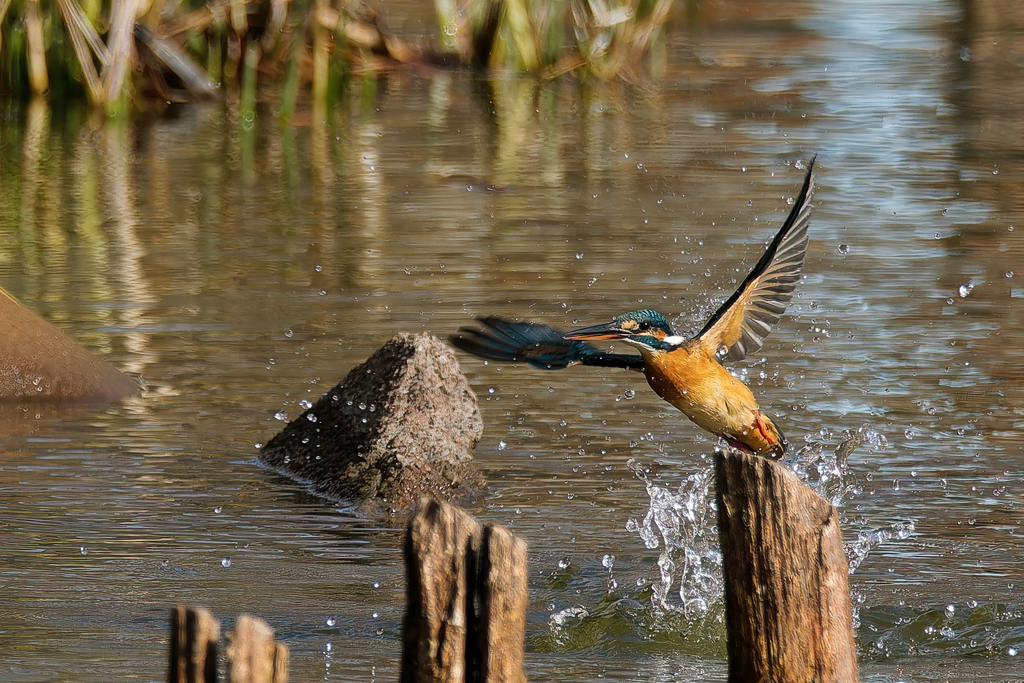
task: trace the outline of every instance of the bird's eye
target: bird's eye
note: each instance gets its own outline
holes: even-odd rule
[[[639,323],[638,329],[641,331],[647,331],[651,329],[651,323],[648,321],[643,321]]]

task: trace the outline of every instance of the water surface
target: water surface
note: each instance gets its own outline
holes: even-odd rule
[[[168,611],[175,601],[204,604],[227,622],[244,610],[266,618],[291,648],[293,680],[395,680],[404,596],[400,530],[352,515],[254,464],[256,449],[292,418],[398,331],[447,334],[481,314],[521,316],[561,327],[600,322],[629,308],[657,307],[683,331],[693,331],[742,279],[783,219],[804,173],[798,165],[817,152],[821,169],[805,274],[794,304],[760,354],[737,367],[792,440],[834,443],[864,425],[883,437],[856,450],[845,473],[844,530],[851,547],[870,548],[852,578],[864,681],[1000,681],[1024,678],[1024,537],[1021,526],[1024,416],[1024,186],[1019,49],[954,3],[772,2],[753,13],[721,7],[674,31],[663,77],[631,84],[521,79],[412,69],[381,75],[374,95],[355,87],[324,120],[279,130],[268,110],[249,131],[216,106],[181,107],[162,120],[130,126],[89,124],[44,108],[6,106],[0,160],[0,284],[95,352],[148,379],[146,393],[109,406],[3,406],[0,442],[0,678],[7,680],[162,680]],[[642,521],[651,499],[628,461],[646,467],[651,484],[671,491],[706,466],[715,443],[652,394],[636,373],[578,368],[551,373],[463,358],[463,369],[478,392],[486,428],[476,456],[491,485],[473,513],[509,527],[531,544],[527,674],[534,680],[725,680],[720,609],[695,620],[679,614],[679,593],[652,607],[661,548],[648,548],[628,520]]]

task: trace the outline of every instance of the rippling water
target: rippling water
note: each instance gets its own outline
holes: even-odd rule
[[[862,559],[852,578],[864,680],[991,681],[1024,679],[1024,536],[1021,528],[1024,416],[1024,116],[1024,52],[1010,22],[986,25],[987,2],[962,6],[951,2],[717,4],[674,33],[663,79],[633,84],[494,78],[412,69],[382,75],[375,95],[347,95],[327,120],[279,132],[269,115],[247,132],[216,107],[180,108],[165,120],[131,126],[82,127],[72,116],[7,104],[0,148],[0,284],[93,350],[149,380],[147,393],[111,406],[0,406],[0,678],[7,680],[162,680],[168,608],[177,601],[205,604],[226,620],[245,610],[266,618],[292,649],[293,680],[395,680],[404,596],[400,531],[346,514],[254,464],[255,448],[300,412],[397,331],[448,333],[482,313],[529,317],[560,327],[599,322],[638,305],[658,308],[684,330],[694,330],[747,272],[782,219],[803,175],[795,164],[817,152],[821,169],[807,264],[795,304],[758,357],[737,368],[792,439],[834,446],[864,425],[885,439],[857,448],[839,473],[845,538]],[[508,526],[531,545],[528,673],[532,680],[725,680],[720,604],[713,601],[714,538],[675,548],[669,592],[659,595],[665,560],[640,534],[654,494],[685,497],[697,489],[715,443],[651,393],[638,374],[577,368],[554,373],[463,359],[488,426],[476,453],[492,485],[473,513]],[[687,548],[705,559],[691,608],[678,595]],[[685,534],[707,534],[706,491]]]

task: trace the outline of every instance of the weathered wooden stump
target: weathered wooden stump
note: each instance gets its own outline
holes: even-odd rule
[[[370,508],[380,506],[406,512],[427,492],[449,500],[475,494],[485,481],[472,461],[472,450],[484,429],[475,396],[450,347],[426,333],[415,335],[397,334],[364,363],[354,368],[338,385],[288,425],[261,449],[260,460],[275,470],[309,484],[313,491],[326,497]]]
[[[274,640],[274,630],[263,620],[243,613],[238,619],[234,630],[229,633],[228,659],[230,663],[229,670],[229,682],[234,683],[287,683],[288,677],[289,653],[287,646]]]
[[[844,553],[837,510],[776,461],[731,451],[716,453],[717,500],[724,571],[729,681],[739,683],[846,683],[857,680],[857,665],[848,582],[848,562]]]
[[[220,632],[220,623],[206,608],[177,606],[171,610],[170,658],[167,683],[217,683],[217,655]],[[260,619],[242,613],[238,618],[234,631],[228,634],[229,644],[227,650],[229,683],[288,683],[289,650],[285,644],[275,641],[273,628]]]
[[[0,399],[57,400],[77,400],[82,399],[113,400],[139,391],[139,381],[115,369],[113,365],[89,352],[47,321],[25,307],[0,287]]]
[[[207,609],[177,605],[172,609],[171,617],[170,657],[168,683],[214,683],[217,679],[217,645],[220,635],[220,623]]]
[[[501,527],[491,525],[483,526],[462,510],[449,504],[424,498],[410,521],[404,550],[407,576],[407,610],[403,626],[403,648],[400,678],[401,683],[461,683],[466,682],[521,683],[526,680],[522,670],[527,596],[526,570],[527,556],[526,544]]]

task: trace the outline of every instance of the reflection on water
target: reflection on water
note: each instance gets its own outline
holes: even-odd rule
[[[279,130],[268,114],[249,132],[215,106],[178,109],[174,118],[137,125],[81,125],[74,114],[6,104],[0,151],[0,284],[94,351],[147,378],[147,393],[112,406],[61,413],[12,406],[19,425],[0,437],[1,679],[161,679],[167,607],[180,599],[207,605],[225,619],[246,609],[265,617],[292,647],[294,680],[368,681],[395,677],[402,606],[401,532],[341,513],[254,464],[255,448],[281,428],[275,412],[294,416],[397,331],[448,333],[482,313],[529,317],[559,327],[595,323],[643,303],[691,330],[732,290],[772,235],[803,175],[793,165],[817,151],[822,168],[804,281],[792,310],[757,357],[737,368],[793,441],[826,444],[812,466],[820,478],[842,433],[867,423],[888,445],[854,450],[841,474],[846,536],[895,531],[865,555],[853,576],[865,680],[1003,680],[1021,677],[1024,536],[1021,529],[1024,416],[1024,172],[1019,151],[1021,63],[1019,43],[986,24],[964,22],[957,4],[836,2],[716,5],[673,40],[665,78],[639,84],[528,80],[409,69],[384,75],[365,96],[359,88],[305,128]],[[478,390],[487,428],[477,454],[492,486],[475,513],[519,533],[531,546],[528,673],[533,680],[724,680],[723,648],[712,620],[670,622],[651,605],[664,568],[638,533],[654,487],[673,492],[702,471],[715,443],[652,394],[637,373],[583,368],[548,373],[464,358],[463,367]],[[644,464],[645,483],[629,468],[631,459]]]

